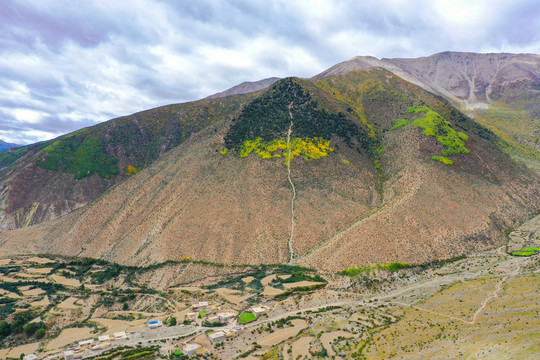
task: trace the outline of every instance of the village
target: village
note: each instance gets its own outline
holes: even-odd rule
[[[185,313],[183,323],[166,324],[161,320],[151,320],[147,322],[146,328],[139,332],[131,332],[121,331],[82,340],[69,346],[61,351],[49,353],[42,357],[35,354],[24,355],[23,359],[30,360],[84,359],[98,356],[111,348],[117,347],[138,345],[142,347],[147,346],[156,341],[182,339],[174,342],[171,354],[192,356],[199,355],[208,355],[212,353],[212,347],[223,342],[228,339],[232,338],[243,331],[244,327],[238,324],[237,313],[232,310],[224,309],[221,304],[201,301],[190,307],[191,312]],[[253,306],[250,311],[243,313],[253,315],[256,319],[270,310],[265,306]]]
[[[526,285],[537,277],[538,257],[511,257],[501,248],[416,269],[402,269],[393,273],[380,267],[366,268],[358,276],[324,274],[324,279],[309,269],[283,266],[236,268],[189,262],[168,264],[147,269],[121,268],[114,264],[61,258],[27,257],[0,260],[0,331],[9,323],[13,332],[10,336],[1,335],[0,359],[95,359],[177,359],[194,358],[255,360],[260,359],[360,358],[366,353],[376,354],[374,358],[383,358],[396,353],[420,352],[434,341],[450,348],[457,345],[457,336],[483,334],[500,325],[498,320],[502,315],[510,325],[516,316],[504,307],[520,298],[520,330],[514,335],[526,348],[534,345],[528,340],[539,324],[534,315],[538,293]],[[21,330],[13,330],[18,320],[26,314],[30,314]],[[383,340],[388,335],[400,338],[399,347]],[[47,333],[42,337],[27,330],[31,328]],[[482,343],[471,343],[471,351],[475,351]],[[482,327],[472,326],[482,320]],[[521,351],[512,347],[512,353]]]

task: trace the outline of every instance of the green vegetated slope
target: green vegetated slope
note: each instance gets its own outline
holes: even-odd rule
[[[0,221],[0,231],[35,224],[58,217],[71,211],[98,197],[106,190],[123,179],[125,175],[133,175],[157,160],[166,152],[184,142],[187,138],[212,124],[222,121],[238,112],[241,106],[253,98],[255,94],[248,94],[165,106],[118,118],[70,133],[51,140],[0,152],[0,184],[5,185],[7,190],[0,194],[0,203],[4,204]]]
[[[226,154],[230,150],[235,150],[240,158],[246,157],[253,153],[262,159],[285,158],[284,163],[288,166],[287,160],[289,147],[291,151],[291,161],[297,156],[303,156],[304,160],[318,159],[329,155],[334,149],[331,141],[334,136],[341,139],[350,147],[357,146],[366,152],[377,168],[381,168],[380,155],[385,149],[382,140],[384,131],[391,130],[408,123],[409,119],[401,119],[395,124],[389,125],[390,119],[400,115],[424,115],[413,121],[414,126],[423,129],[424,134],[436,138],[444,147],[441,157],[434,153],[433,159],[446,163],[452,163],[446,156],[469,153],[464,143],[469,137],[462,131],[456,131],[446,118],[426,105],[423,100],[428,100],[444,112],[445,116],[463,122],[457,130],[470,130],[489,137],[494,136],[489,131],[473,124],[454,108],[401,81],[386,71],[379,70],[354,72],[342,77],[332,78],[314,82],[292,78],[280,80],[268,91],[255,99],[244,108],[233,124],[225,137],[225,148],[221,153]],[[291,126],[291,139],[288,149],[286,139]]]
[[[535,111],[532,106],[527,106],[522,102],[507,103],[502,101],[498,101],[491,104],[488,109],[482,110],[474,110],[473,113],[476,121],[492,131],[499,137],[497,144],[501,150],[527,165],[538,173],[540,173],[540,110]],[[540,104],[540,98],[537,98],[538,103]],[[535,107],[540,107],[537,103]]]
[[[192,134],[217,121],[222,120],[239,110],[240,106],[254,96],[249,94],[226,97],[221,99],[205,100],[166,106],[111,120],[92,127],[82,129],[55,139],[7,151],[0,153],[0,168],[8,166],[21,157],[29,153],[37,154],[33,159],[38,166],[49,170],[73,173],[80,179],[96,173],[105,178],[120,174],[130,174],[128,166],[140,169],[147,166],[158,158],[163,153],[179,144]]]
[[[305,160],[316,159],[327,156],[333,150],[330,146],[330,141],[333,135],[340,137],[349,145],[352,138],[359,138],[362,134],[356,125],[341,112],[321,107],[318,101],[305,88],[307,82],[294,78],[288,78],[278,82],[268,91],[248,104],[234,121],[225,138],[226,149],[235,149],[240,157],[246,157],[253,152],[262,159],[267,159],[275,157],[283,157],[285,165],[289,166],[289,148],[291,151],[290,162],[297,156],[303,156]],[[288,148],[286,139],[290,127],[291,134]]]

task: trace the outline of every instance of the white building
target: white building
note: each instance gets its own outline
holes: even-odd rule
[[[94,339],[90,339],[82,341],[79,342],[79,346],[83,347],[87,347],[94,343]]]
[[[219,343],[223,342],[226,338],[226,334],[222,331],[218,331],[213,333],[208,334],[208,339],[213,343]]]
[[[199,302],[198,305],[199,310],[204,310],[208,308],[209,304],[208,302],[204,301],[203,302]]]
[[[261,316],[262,314],[266,313],[267,309],[263,307],[254,307],[251,309],[253,314],[257,317]]]
[[[197,319],[198,313],[196,312],[190,312],[192,313],[187,313],[185,316],[185,320],[194,321]]]
[[[39,358],[34,354],[30,354],[25,356],[24,355],[23,360],[36,360]]]
[[[227,322],[234,318],[235,316],[235,314],[231,312],[221,312],[223,313],[218,313],[217,316],[219,317],[219,321],[222,322]]]
[[[163,325],[162,321],[153,320],[148,322],[148,325],[150,329],[155,329],[161,327]]]
[[[220,322],[220,320],[219,316],[214,316],[216,315],[208,317],[207,316],[206,320],[211,323],[218,322]]]
[[[74,360],[74,352],[70,350],[64,352],[64,359],[67,360]]]
[[[118,340],[121,339],[127,339],[127,336],[125,331],[120,331],[122,332],[117,332],[113,334],[113,337]]]
[[[104,336],[99,336],[98,339],[99,343],[100,342],[110,341],[111,338],[110,335],[102,335]]]
[[[192,356],[196,355],[196,352],[201,346],[197,344],[188,343],[190,344],[186,344],[182,349],[182,351],[185,355]]]

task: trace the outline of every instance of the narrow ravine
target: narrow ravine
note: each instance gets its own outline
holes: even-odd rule
[[[294,204],[296,196],[295,186],[291,178],[291,156],[290,137],[292,133],[293,124],[293,118],[291,110],[292,104],[290,104],[289,107],[290,125],[287,134],[287,145],[288,153],[287,162],[288,180],[291,186],[292,191],[291,206],[291,219],[290,234],[288,242],[289,256],[289,264],[292,264],[298,256],[293,247],[294,227],[295,224],[294,219]]]

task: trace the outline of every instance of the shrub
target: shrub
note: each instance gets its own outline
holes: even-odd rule
[[[40,328],[40,329],[36,331],[35,335],[36,339],[42,339],[46,334],[46,330],[44,328]]]
[[[452,165],[453,163],[453,161],[452,160],[447,158],[448,157],[440,156],[432,156],[432,159],[436,161],[438,161],[444,164],[448,165]]]

